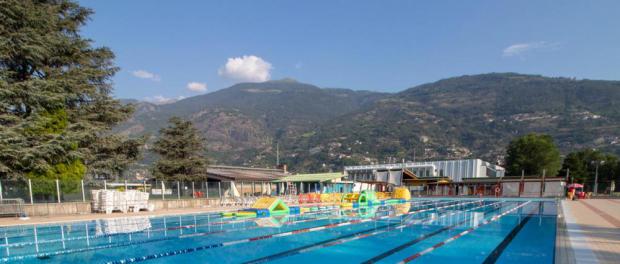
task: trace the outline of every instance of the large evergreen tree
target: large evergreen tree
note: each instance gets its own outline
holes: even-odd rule
[[[92,41],[79,35],[79,31],[93,12],[71,1],[57,0],[0,0],[0,177],[73,180],[81,180],[87,169],[85,164],[93,163],[97,157],[97,144],[105,144],[105,133],[114,125],[128,117],[132,111],[131,106],[122,105],[111,97],[111,78],[118,69],[113,64],[114,54],[106,47],[92,47]]]
[[[207,162],[205,140],[191,122],[177,117],[174,117],[169,120],[170,126],[159,130],[160,135],[153,148],[156,153],[161,157],[154,165],[153,172],[154,176],[161,180],[205,180],[206,176]]]
[[[525,175],[542,175],[544,170],[547,176],[555,176],[561,167],[561,160],[560,153],[551,136],[542,134],[529,134],[512,140],[507,148],[506,167],[508,175],[521,175],[523,169]]]
[[[129,139],[119,135],[108,135],[110,136],[101,137],[97,144],[93,144],[93,149],[94,155],[92,159],[88,164],[88,174],[93,178],[118,180],[129,167],[132,164],[142,157],[142,147],[146,142],[147,136]]]

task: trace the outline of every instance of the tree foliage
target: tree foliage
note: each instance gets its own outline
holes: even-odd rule
[[[564,175],[569,172],[570,177],[569,181],[573,181],[579,183],[585,183],[592,184],[595,178],[596,166],[598,163],[599,167],[599,182],[609,182],[612,180],[616,180],[620,179],[620,162],[617,156],[592,149],[586,149],[570,153],[564,159],[561,173]]]
[[[153,173],[156,178],[163,180],[191,180],[206,179],[207,160],[206,155],[206,147],[204,139],[190,121],[187,121],[177,117],[174,117],[169,120],[170,126],[163,128],[159,131],[160,135],[154,146],[154,150],[161,158],[154,164]]]
[[[100,137],[98,139],[92,146],[94,155],[93,159],[88,165],[88,173],[92,178],[103,179],[109,179],[118,180],[128,168],[132,164],[134,163],[142,157],[142,146],[147,142],[147,136],[143,136],[138,138],[134,138],[128,139],[120,135],[109,135]]]
[[[561,167],[561,160],[560,153],[551,136],[542,134],[529,134],[518,138],[511,141],[507,148],[506,167],[508,175],[521,175],[523,169],[525,175],[542,175],[544,170],[547,176],[555,176]]]
[[[111,127],[124,120],[131,114],[133,108],[112,98],[111,76],[119,69],[113,65],[114,54],[106,47],[92,47],[92,41],[79,35],[79,31],[93,11],[67,0],[7,0],[0,3],[0,177],[44,179],[81,179],[86,171],[85,164],[92,164],[97,155],[98,148],[92,148]]]

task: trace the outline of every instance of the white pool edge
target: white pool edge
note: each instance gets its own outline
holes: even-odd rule
[[[567,231],[571,247],[574,253],[575,259],[577,263],[597,264],[599,262],[589,245],[586,235],[577,223],[568,207],[565,203],[568,201],[562,199],[561,204],[564,215],[564,219],[566,224],[566,231]]]

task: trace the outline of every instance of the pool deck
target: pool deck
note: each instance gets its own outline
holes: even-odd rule
[[[120,218],[136,216],[146,217],[157,216],[172,215],[193,214],[213,212],[222,212],[234,210],[237,210],[241,207],[226,207],[215,206],[211,207],[195,208],[171,209],[152,211],[153,212],[144,211],[133,213],[125,213],[115,212],[111,214],[97,213],[87,213],[79,215],[74,215],[54,216],[48,217],[44,216],[34,217],[24,220],[15,217],[5,218],[0,218],[0,227],[7,226],[42,224],[50,224],[64,222],[69,222],[86,221],[99,219]]]
[[[556,263],[620,263],[620,200],[616,199],[590,199],[586,200],[571,201],[567,200],[562,201],[562,208],[564,215],[567,240],[562,239],[562,235],[561,228],[559,229],[558,240],[559,247],[556,255]],[[575,259],[571,259],[573,255]]]

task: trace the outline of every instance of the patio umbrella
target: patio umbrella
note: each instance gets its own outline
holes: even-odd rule
[[[567,186],[569,188],[583,188],[584,186],[582,184],[574,183]]]

